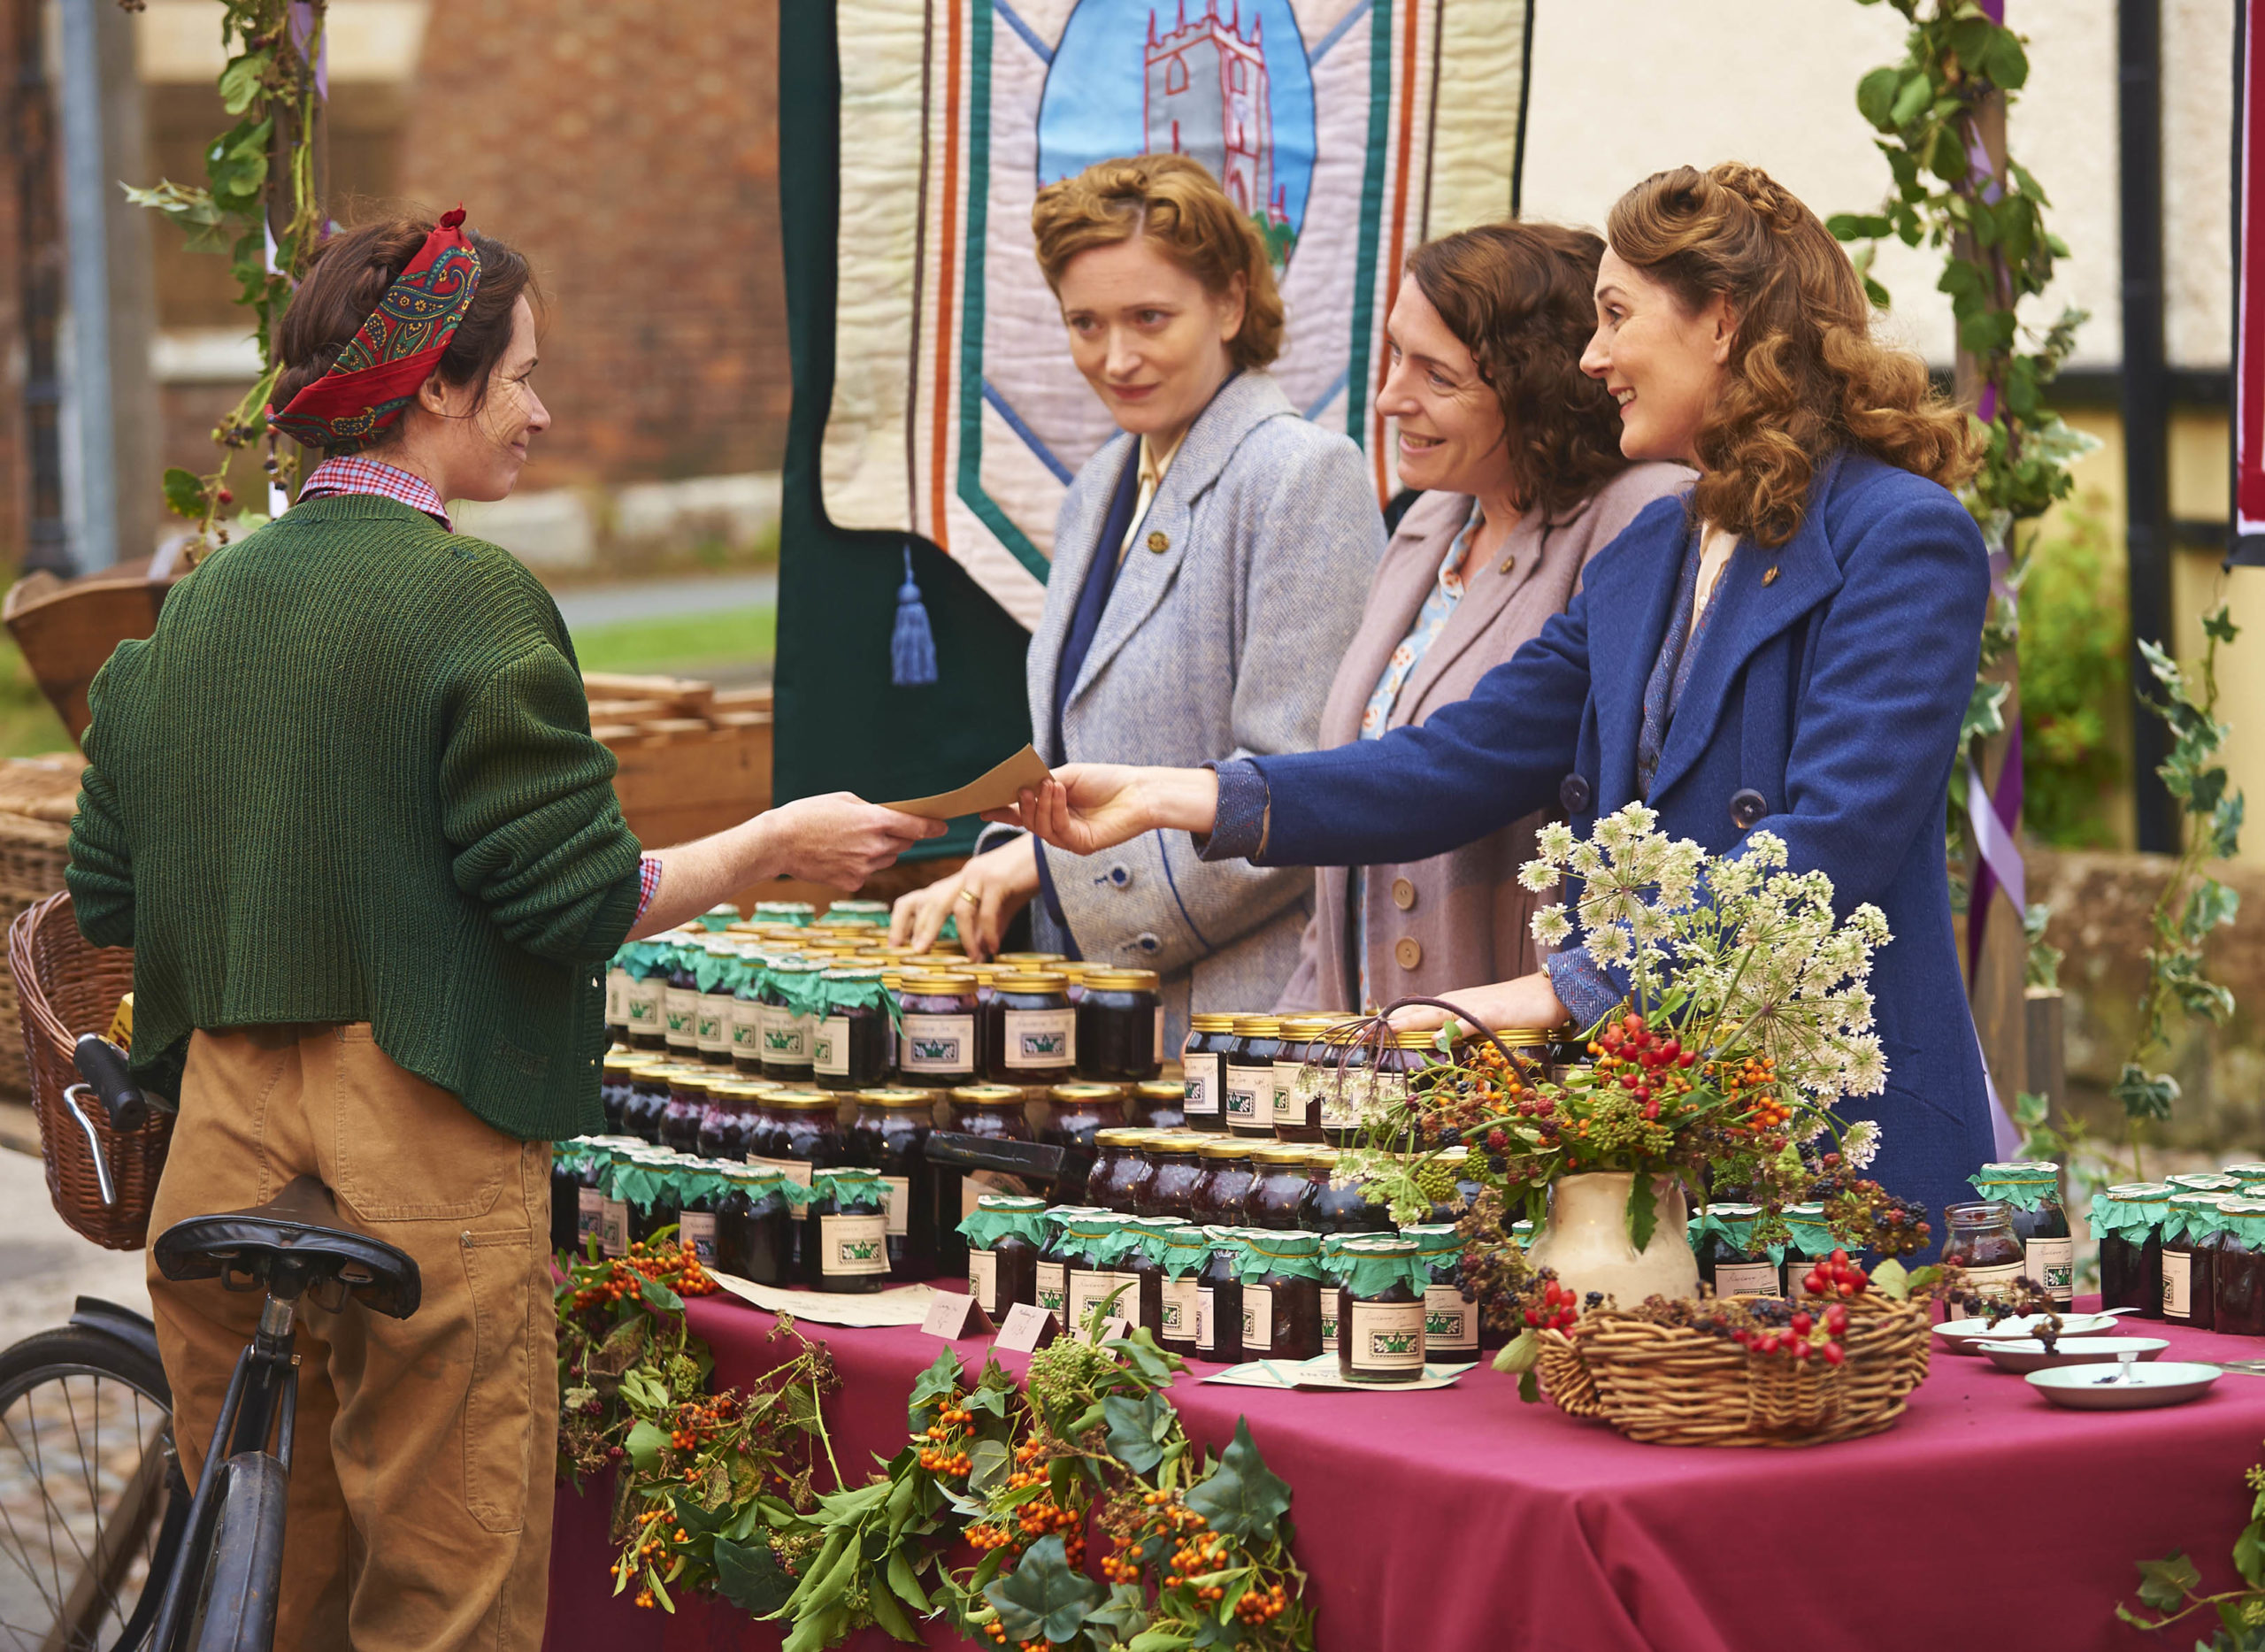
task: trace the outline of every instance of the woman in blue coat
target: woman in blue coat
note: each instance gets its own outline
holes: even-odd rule
[[[1307,754],[1224,761],[1198,771],[1071,767],[1022,807],[1043,837],[1086,851],[1151,826],[1209,834],[1205,857],[1246,856],[1263,864],[1362,864],[1437,855],[1554,801],[1578,832],[1633,800],[1659,811],[1660,829],[1724,854],[1758,828],[1784,840],[1792,868],[1827,873],[1839,911],[1874,902],[1893,931],[1870,981],[1889,1074],[1885,1094],[1844,1101],[1844,1115],[1878,1120],[1885,1145],[1872,1172],[1893,1191],[1940,1210],[1992,1149],[1984,1076],[1954,949],[1944,849],[1946,788],[1977,661],[1990,579],[1978,529],[1949,489],[1972,473],[1975,442],[1965,415],[1934,396],[1920,361],[1871,341],[1868,302],[1847,258],[1811,211],[1754,168],[1730,165],[1658,173],[1615,206],[1596,291],[1598,326],[1583,363],[1619,400],[1627,457],[1682,462],[1701,472],[1687,497],[1655,503],[1590,564],[1582,594],[1467,699],[1380,740]],[[1623,988],[1577,949],[1526,977],[1452,995],[1499,1026],[1589,1024],[1614,1006]]]

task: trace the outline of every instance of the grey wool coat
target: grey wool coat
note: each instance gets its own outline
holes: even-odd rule
[[[1367,465],[1355,444],[1302,419],[1269,373],[1247,370],[1226,383],[1188,431],[1130,546],[1054,737],[1056,673],[1079,595],[1097,558],[1117,549],[1097,544],[1114,490],[1138,439],[1120,432],[1082,467],[1061,507],[1044,609],[1028,652],[1028,702],[1038,749],[1050,765],[1076,761],[1189,767],[1213,759],[1311,749],[1332,678],[1353,634],[1386,537]],[[1310,872],[1198,860],[1187,834],[1155,832],[1091,857],[1040,846],[1063,918],[1084,959],[1157,971],[1163,979],[1168,1049],[1177,1049],[1190,1010],[1262,1012],[1272,1005],[1296,963],[1313,886]],[[1033,909],[1038,946],[1067,951],[1042,901]]]
[[[1371,994],[1386,1004],[1405,996],[1452,997],[1455,990],[1516,978],[1539,966],[1530,929],[1532,912],[1555,895],[1533,895],[1516,884],[1517,869],[1533,856],[1533,834],[1553,813],[1545,810],[1446,854],[1418,862],[1369,867],[1365,882]],[[1640,463],[1546,521],[1529,511],[1501,549],[1482,564],[1474,553],[1463,566],[1465,594],[1401,690],[1386,726],[1419,723],[1435,709],[1466,697],[1486,672],[1503,663],[1572,600],[1588,563],[1650,502],[1689,487],[1693,473],[1673,465]],[[1379,678],[1436,582],[1439,568],[1472,509],[1469,495],[1426,494],[1409,506],[1387,547],[1359,627],[1328,693],[1318,734],[1323,749],[1354,742]],[[1347,1010],[1360,1008],[1347,869],[1317,869],[1314,915],[1304,932],[1298,967],[1278,1001],[1283,1010]]]

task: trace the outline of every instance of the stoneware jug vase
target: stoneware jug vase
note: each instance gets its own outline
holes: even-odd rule
[[[1688,1209],[1681,1181],[1670,1177],[1656,1178],[1656,1222],[1648,1245],[1639,1254],[1631,1241],[1626,1209],[1635,1176],[1631,1172],[1591,1172],[1562,1177],[1551,1185],[1548,1222],[1527,1250],[1529,1262],[1555,1269],[1560,1282],[1581,1297],[1601,1290],[1623,1308],[1633,1308],[1653,1294],[1670,1299],[1699,1296],[1697,1261],[1687,1237]]]

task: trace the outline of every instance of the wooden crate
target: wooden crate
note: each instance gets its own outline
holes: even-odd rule
[[[592,701],[593,732],[614,752],[619,766],[614,784],[630,828],[648,848],[663,848],[723,830],[763,811],[771,803],[772,727],[769,690],[718,691],[704,682],[671,678],[594,674],[585,679]]]

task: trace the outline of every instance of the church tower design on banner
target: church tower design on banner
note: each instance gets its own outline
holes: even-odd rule
[[[1237,206],[1274,226],[1286,222],[1286,212],[1273,175],[1271,105],[1262,30],[1255,12],[1248,41],[1242,37],[1238,0],[1227,19],[1217,17],[1217,0],[1203,0],[1203,14],[1192,23],[1187,17],[1187,0],[1180,0],[1171,31],[1159,35],[1156,14],[1151,10],[1146,50],[1145,130],[1148,151],[1186,154],[1209,166]]]

